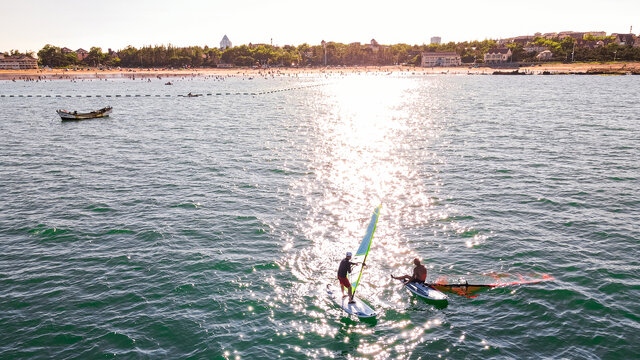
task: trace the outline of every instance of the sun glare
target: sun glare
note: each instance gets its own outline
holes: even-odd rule
[[[385,185],[393,181],[393,174],[398,170],[399,162],[393,157],[393,148],[398,145],[394,141],[394,134],[402,129],[404,125],[399,121],[404,83],[397,79],[387,79],[376,77],[353,76],[326,88],[326,94],[334,104],[330,118],[318,124],[327,147],[320,150],[327,159],[327,171],[323,173],[323,177],[328,177],[339,193],[352,199],[374,196],[378,199],[368,199],[372,205],[383,200],[385,196]]]
[[[313,215],[302,229],[308,239],[315,241],[314,251],[318,259],[339,258],[343,252],[356,246],[363,234],[365,224],[374,208],[382,202],[383,207],[376,237],[382,240],[377,246],[390,248],[376,253],[375,257],[384,255],[392,259],[394,253],[406,254],[409,250],[399,245],[403,236],[397,232],[401,223],[416,209],[429,207],[429,201],[419,179],[415,173],[414,164],[405,157],[407,141],[413,141],[412,132],[416,125],[412,116],[412,108],[416,106],[416,93],[425,86],[412,78],[371,74],[344,76],[322,89],[313,100],[317,113],[313,121],[314,139],[311,143],[313,155],[312,169],[315,176],[295,185],[304,191],[306,197],[313,202],[311,206]],[[323,260],[318,263],[320,267],[333,262]],[[332,265],[327,272],[334,270]]]

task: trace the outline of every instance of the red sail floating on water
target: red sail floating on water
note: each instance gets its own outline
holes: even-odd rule
[[[476,297],[475,293],[480,291],[498,287],[503,287],[515,285],[532,284],[553,280],[555,279],[547,274],[538,275],[534,274],[527,275],[515,274],[485,274],[483,278],[492,278],[491,282],[479,280],[471,283],[467,280],[458,280],[451,282],[445,277],[438,278],[436,282],[429,284],[433,287],[441,291],[452,293],[471,298]]]

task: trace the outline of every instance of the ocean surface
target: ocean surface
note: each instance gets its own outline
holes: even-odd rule
[[[350,75],[302,74],[298,76],[172,79],[174,86],[164,86],[167,79],[24,82],[0,81],[0,186],[0,359],[327,359],[632,359],[640,353],[640,82],[633,76],[471,76],[362,73]],[[382,212],[358,295],[379,313],[374,321],[361,321],[342,312],[327,296],[326,284],[337,285],[336,270],[345,252],[357,248],[374,208],[382,202]],[[447,306],[436,306],[413,296],[388,275],[410,273],[414,256],[424,259],[430,281],[443,278],[471,282],[554,277],[546,282],[499,287],[469,298],[450,293]],[[92,110],[110,105],[114,108],[111,118],[62,123],[54,110]],[[195,98],[182,97],[189,92],[203,94]]]

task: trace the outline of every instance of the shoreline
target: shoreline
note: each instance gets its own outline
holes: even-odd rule
[[[407,73],[414,74],[489,75],[493,74],[504,75],[591,75],[640,75],[640,62],[617,62],[615,63],[580,63],[566,64],[560,63],[538,64],[528,66],[522,65],[487,66],[427,67],[389,66],[320,67],[312,68],[227,68],[163,69],[154,68],[144,69],[111,69],[107,70],[93,69],[72,70],[64,69],[0,70],[0,80],[26,80],[30,81],[39,80],[69,80],[92,79],[135,79],[191,77],[251,77],[292,76],[317,74],[336,75],[345,75],[359,73]]]

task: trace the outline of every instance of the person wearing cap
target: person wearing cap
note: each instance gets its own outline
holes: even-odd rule
[[[391,275],[392,279],[401,280],[405,282],[412,282],[419,283],[423,284],[426,280],[427,276],[427,270],[425,266],[421,264],[420,258],[414,258],[413,262],[415,266],[413,271],[413,275],[409,276],[409,275],[398,276],[398,277]]]
[[[352,252],[347,252],[345,257],[340,263],[338,271],[338,279],[340,283],[342,292],[343,298],[347,295],[344,294],[344,288],[347,287],[350,301],[349,302],[350,304],[355,303],[353,296],[352,287],[347,276],[352,271],[352,267],[360,263],[354,263],[350,261],[352,256]]]

